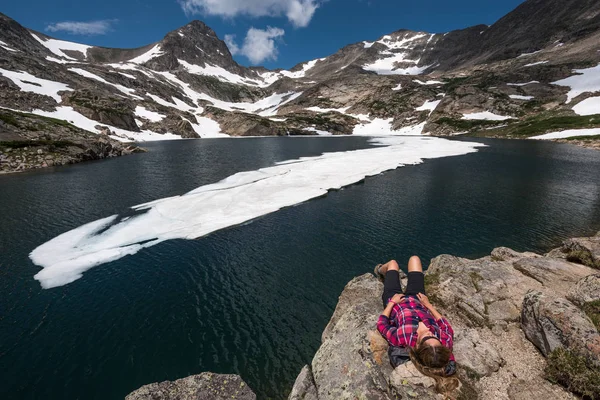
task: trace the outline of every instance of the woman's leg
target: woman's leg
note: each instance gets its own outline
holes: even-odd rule
[[[382,300],[384,308],[387,304],[389,300],[393,295],[398,293],[402,294],[402,287],[400,283],[399,274],[399,264],[394,260],[392,260],[387,263],[381,266],[379,270],[382,275],[384,275],[384,288],[382,296]]]
[[[394,260],[392,260],[382,265],[379,270],[381,274],[385,276],[387,272],[387,271],[391,270],[398,271],[400,270],[398,263]]]
[[[412,256],[409,260],[408,265],[408,281],[407,286],[405,292],[406,295],[411,295],[415,296],[419,293],[427,294],[425,292],[424,277],[423,270],[420,258],[416,256]]]
[[[417,256],[413,256],[409,259],[408,266],[408,272],[423,272],[422,265],[420,258]]]

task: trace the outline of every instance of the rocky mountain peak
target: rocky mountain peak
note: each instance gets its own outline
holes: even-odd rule
[[[218,37],[214,31],[203,22],[198,20],[194,20],[186,25],[168,33],[158,45],[162,54],[159,56],[148,61],[147,66],[153,69],[160,70],[169,70],[177,68],[179,65],[190,70],[189,64],[203,68],[208,67],[219,67],[238,74],[245,75],[247,71],[233,60],[232,56],[226,44]]]

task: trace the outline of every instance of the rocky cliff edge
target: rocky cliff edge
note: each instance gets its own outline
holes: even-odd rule
[[[426,287],[430,299],[451,322],[455,331],[454,351],[461,385],[450,397],[457,399],[501,399],[520,400],[543,399],[600,398],[600,232],[594,237],[568,239],[560,247],[543,256],[532,253],[520,253],[507,248],[495,248],[490,255],[476,260],[470,260],[449,255],[441,255],[433,259],[426,273]],[[332,318],[322,334],[322,344],[310,364],[301,369],[288,400],[363,399],[443,399],[442,395],[435,393],[433,379],[420,374],[411,361],[392,370],[387,353],[387,343],[374,328],[381,310],[380,297],[384,286],[371,274],[365,274],[350,281],[342,293]],[[203,374],[174,382],[147,385],[130,394],[127,399],[200,399],[205,382]],[[255,399],[250,391],[239,392],[241,380],[219,377],[221,390],[230,383],[234,398]],[[181,386],[174,398],[160,388]],[[190,389],[189,383],[200,382],[194,389]]]

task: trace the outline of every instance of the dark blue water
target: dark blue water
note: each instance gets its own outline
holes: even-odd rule
[[[169,241],[85,273],[83,278],[69,285],[44,291],[32,277],[40,270],[27,259],[32,249],[61,233],[91,221],[124,211],[130,206],[168,196],[179,195],[204,184],[215,182],[238,171],[257,169],[285,159],[370,146],[364,138],[267,138],[242,140],[201,140],[149,144],[150,153],[10,176],[0,176],[0,373],[0,399],[119,399],[145,383],[179,378],[205,371],[240,374],[261,398],[285,398],[300,368],[312,359],[341,290],[352,277],[370,271],[375,263],[395,258],[403,262],[416,253],[426,260],[442,253],[473,257],[487,254],[496,246],[505,245],[519,250],[546,251],[566,237],[592,234],[600,229],[600,152],[551,143],[520,141],[482,140],[490,146],[470,155],[430,160],[421,165],[398,169],[329,195],[261,218],[247,225],[231,228],[194,241]]]

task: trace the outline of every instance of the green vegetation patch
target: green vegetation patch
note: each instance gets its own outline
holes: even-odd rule
[[[536,136],[551,132],[575,129],[583,129],[600,127],[600,114],[588,116],[557,116],[550,113],[543,113],[511,124],[508,126],[489,131],[483,130],[477,132],[475,136],[496,136],[527,137]],[[578,139],[584,139],[590,137],[581,137]]]
[[[579,263],[596,269],[600,269],[600,262],[595,261],[592,255],[589,250],[573,250],[568,253],[567,258],[568,261]]]
[[[591,302],[585,303],[582,308],[582,309],[594,324],[600,332],[600,300],[596,300]]]
[[[564,386],[570,391],[590,399],[600,399],[600,368],[596,367],[587,361],[585,357],[576,354],[569,350],[558,348],[549,355],[545,372],[546,379],[554,383],[560,384]]]
[[[590,136],[577,136],[573,137],[565,138],[565,140],[570,141],[591,141],[600,140],[600,135],[592,135]]]
[[[0,120],[10,125],[12,125],[16,127],[20,127],[20,126],[17,120],[14,115],[4,112],[0,112]]]

